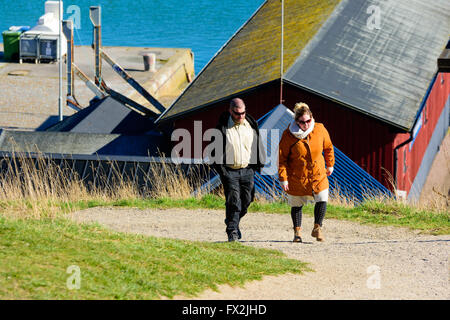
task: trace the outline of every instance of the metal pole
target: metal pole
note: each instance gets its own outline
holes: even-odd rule
[[[72,67],[73,67],[75,73],[86,85],[99,99],[105,98],[108,95],[103,92],[101,88],[88,78],[88,76],[81,71],[76,64],[73,63]]]
[[[101,69],[102,68],[101,61],[100,53],[101,45],[101,6],[90,6],[90,19],[94,26],[94,41],[93,45],[95,53],[95,61],[94,59],[95,67],[95,83],[100,86],[102,82]]]
[[[167,109],[157,100],[144,88],[134,79],[120,66],[104,51],[100,48],[100,57],[104,59],[113,69],[117,73],[130,85],[142,95],[148,101],[160,111],[162,112]]]
[[[63,101],[62,92],[62,76],[63,72],[62,63],[62,4],[61,0],[59,0],[59,17],[58,22],[59,28],[58,49],[59,71],[59,96],[58,101],[59,117],[59,121],[63,121],[63,112],[62,105]]]
[[[281,44],[280,71],[280,104],[284,103],[283,102],[283,74],[284,64],[283,66],[284,60],[284,0],[281,0]]]
[[[75,97],[74,86],[74,75],[72,65],[74,59],[73,32],[73,20],[68,20],[63,22],[63,33],[67,39],[66,74],[67,78],[67,97]]]

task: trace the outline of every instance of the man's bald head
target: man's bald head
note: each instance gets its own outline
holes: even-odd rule
[[[231,100],[230,104],[230,108],[240,108],[244,107],[245,109],[245,104],[242,99],[238,98],[235,98]]]
[[[238,98],[231,99],[229,111],[232,118],[235,123],[243,123],[245,119],[246,108],[245,104],[242,99]]]

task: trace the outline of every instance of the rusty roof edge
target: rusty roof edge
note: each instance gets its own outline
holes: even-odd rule
[[[283,74],[282,79],[284,80],[286,76],[295,66],[296,69],[299,65],[304,63],[308,55],[320,42],[323,37],[323,35],[327,33],[341,13],[349,2],[349,0],[341,0],[341,2],[335,7],[333,11],[328,17],[325,21],[320,28],[304,47],[299,54],[296,60],[291,65]]]
[[[276,78],[267,82],[259,84],[231,94],[225,97],[205,103],[205,104],[192,108],[170,116],[161,120],[162,124],[163,123],[169,120],[175,120],[186,115],[207,107],[212,105],[223,101],[228,100],[238,95],[245,94],[263,86],[268,85],[274,82],[276,82],[280,80],[280,78]]]
[[[265,0],[255,11],[250,17],[225,43],[214,55],[209,61],[201,70],[199,74],[195,78],[183,91],[171,105],[171,106],[166,109],[153,123],[158,124],[162,119],[167,120],[177,115],[177,114],[171,116],[165,117],[166,115],[181,98],[184,94],[196,81],[202,74],[206,69],[215,59],[228,45],[237,35],[256,15],[268,2],[270,0]],[[194,108],[198,110],[198,107]],[[187,112],[181,112],[184,114]],[[217,102],[221,100],[216,100]],[[209,103],[205,105],[204,106],[208,105]]]
[[[287,80],[288,79],[283,79],[283,82],[294,86],[319,96],[342,106],[358,112],[358,113],[363,114],[372,118],[376,119],[393,127],[400,129],[406,133],[411,131],[413,128],[408,128],[400,125],[400,124],[389,121],[378,116],[363,110],[355,106],[345,102],[332,97],[328,95],[315,90],[310,88],[306,86],[303,86],[295,82]]]

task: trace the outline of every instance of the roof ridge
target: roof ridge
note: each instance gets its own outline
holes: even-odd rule
[[[278,42],[281,36],[281,0],[267,0],[238,30],[214,56],[201,72],[165,112],[158,117],[156,123],[193,111],[229,97],[282,78],[280,67],[281,50]],[[289,69],[305,46],[325,22],[341,0],[323,0],[312,2],[308,0],[291,0],[286,2],[285,6],[283,59],[285,68]]]
[[[247,21],[240,27],[238,29],[222,46],[201,70],[199,73],[193,80],[173,102],[163,113],[161,113],[159,117],[154,121],[156,125],[159,121],[177,102],[184,94],[188,89],[189,87],[193,85],[198,78],[203,72],[215,59],[224,49],[237,35],[253,18],[269,0],[265,0],[255,11]]]

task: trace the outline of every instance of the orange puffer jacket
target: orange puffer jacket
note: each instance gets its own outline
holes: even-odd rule
[[[279,147],[279,166],[278,173],[280,182],[284,181],[288,181],[288,194],[296,196],[306,196],[319,193],[329,187],[325,166],[325,162],[328,167],[333,167],[335,162],[334,153],[334,149],[328,132],[322,123],[315,123],[313,131],[304,139],[298,139],[290,132],[289,127],[283,132]]]

